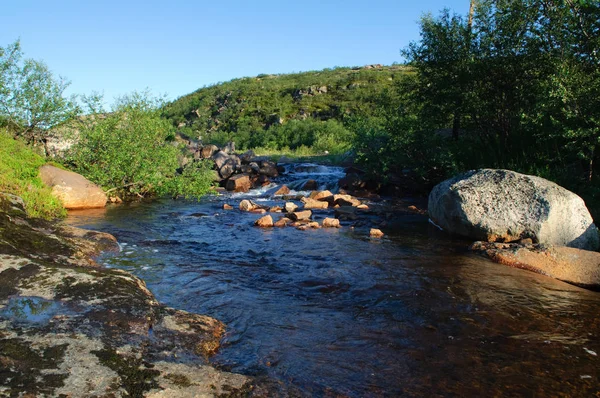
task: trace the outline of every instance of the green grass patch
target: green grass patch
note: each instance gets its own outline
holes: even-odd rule
[[[45,186],[39,176],[39,168],[47,162],[43,157],[35,153],[20,141],[16,140],[4,129],[0,129],[0,192],[13,194],[22,197],[25,203],[27,214],[31,217],[50,219],[64,217],[66,212],[61,202],[51,194],[51,189]]]

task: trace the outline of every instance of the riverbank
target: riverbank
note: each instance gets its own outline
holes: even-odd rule
[[[208,364],[208,358],[216,352],[226,326],[216,319],[170,308],[159,303],[142,280],[124,271],[99,267],[90,257],[102,251],[119,251],[116,239],[110,235],[27,218],[20,198],[0,193],[0,392],[12,396],[27,394],[33,396],[121,396],[140,397],[216,395],[233,395],[253,389],[252,379],[241,375],[218,371]]]

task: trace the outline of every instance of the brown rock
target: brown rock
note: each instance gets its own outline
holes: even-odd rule
[[[291,202],[287,202],[284,206],[284,210],[288,213],[292,213],[296,211],[299,207],[295,203]]]
[[[226,183],[226,188],[228,191],[239,192],[248,192],[252,185],[249,176],[245,174],[240,174],[232,176]]]
[[[50,165],[45,165],[40,168],[40,176],[44,184],[52,188],[52,194],[56,197],[60,199],[66,209],[76,209],[99,208],[105,207],[108,198],[101,188],[91,182],[84,177],[76,173],[58,168]]]
[[[334,196],[330,191],[326,190],[322,191],[315,191],[314,195],[311,194],[311,198],[315,200],[321,201],[325,201],[331,205],[333,205],[334,201]]]
[[[303,211],[299,211],[288,213],[287,217],[294,221],[305,220],[307,220],[311,218],[312,214],[311,210],[305,210]]]
[[[600,253],[569,247],[556,247],[536,244],[527,246],[511,243],[499,243],[475,242],[470,249],[486,255],[494,261],[506,265],[531,271],[552,277],[579,286],[596,288],[600,286]]]
[[[279,206],[274,206],[270,208],[270,212],[281,213],[283,210],[283,208]]]
[[[334,203],[337,204],[341,206],[351,206],[355,207],[361,205],[361,201],[355,198],[350,195],[344,194],[336,194],[338,195],[334,195]]]
[[[338,219],[332,218],[325,218],[322,223],[323,228],[340,228],[340,223]]]
[[[228,204],[224,204],[223,207],[224,210],[232,210],[233,208],[234,207]]]
[[[285,185],[283,185],[273,194],[276,195],[287,195],[290,193],[290,189]]]
[[[267,209],[258,207],[260,208],[256,208],[249,211],[252,213],[259,214],[263,214],[267,213]]]
[[[283,217],[282,218],[278,220],[278,221],[274,223],[274,227],[284,227],[292,221],[289,218]]]
[[[301,200],[304,204],[304,208],[307,209],[324,209],[328,208],[329,204],[326,202],[308,198],[302,198]]]
[[[259,207],[256,204],[249,200],[242,200],[239,205],[239,209],[243,211],[251,211]]]
[[[321,227],[319,223],[315,221],[316,222],[311,222],[307,224],[308,227],[313,229],[317,229],[321,228]]]
[[[263,228],[269,228],[274,226],[273,220],[271,216],[269,215],[267,215],[255,221],[254,225]]]
[[[376,238],[380,238],[384,236],[384,234],[381,230],[373,228],[370,231],[370,236]]]
[[[369,206],[365,204],[362,204],[355,207],[358,209],[363,210],[368,210],[369,208]]]

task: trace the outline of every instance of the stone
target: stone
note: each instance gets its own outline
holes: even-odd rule
[[[225,179],[228,178],[236,172],[236,171],[241,169],[241,162],[238,157],[234,155],[230,155],[222,164],[218,170],[221,177]]]
[[[267,215],[255,221],[254,225],[258,227],[265,228],[269,228],[274,226],[273,220],[271,216],[272,215]]]
[[[204,145],[200,151],[200,158],[205,159],[209,159],[213,157],[218,151],[219,153],[219,148],[215,145],[206,145],[205,147]]]
[[[361,205],[362,203],[361,201],[348,194],[338,194],[334,195],[334,203],[341,206],[351,206],[355,207]]]
[[[214,162],[217,170],[219,170],[224,166],[225,162],[229,159],[229,155],[222,151],[218,151],[213,154],[212,159]]]
[[[522,174],[507,170],[484,169],[468,172],[443,182],[434,187],[429,196],[429,215],[433,223],[451,233],[477,240],[496,242],[509,242],[531,237],[534,242],[560,246],[566,246],[591,250],[597,250],[600,245],[598,231],[584,202],[580,197],[554,183],[539,177]]]
[[[325,228],[339,228],[341,227],[340,222],[338,219],[332,218],[325,218],[322,223],[322,227]]]
[[[290,219],[286,217],[282,217],[282,218],[278,220],[278,221],[273,224],[274,227],[284,227],[292,221]]]
[[[228,154],[232,154],[235,153],[235,144],[233,141],[229,141],[223,149],[224,152]]]
[[[285,212],[290,213],[292,213],[296,211],[299,207],[299,206],[292,202],[286,202],[284,206],[284,208]]]
[[[283,208],[279,206],[275,206],[271,207],[269,211],[271,212],[280,213],[283,211]]]
[[[52,188],[52,194],[62,202],[65,208],[70,210],[77,209],[100,208],[105,207],[108,198],[102,189],[84,177],[76,173],[58,168],[50,165],[45,165],[40,168],[40,176],[44,184]]]
[[[290,192],[289,186],[288,188],[287,185],[283,185],[273,194],[276,195],[288,195]]]
[[[231,177],[227,180],[226,187],[227,191],[240,192],[248,192],[252,186],[249,176],[245,174],[238,174]]]
[[[306,191],[309,190],[313,191],[318,189],[318,185],[317,181],[311,179],[307,181],[306,182],[301,189]]]
[[[314,221],[315,222],[311,222],[307,224],[308,227],[313,229],[317,229],[321,228],[320,224],[318,222]]]
[[[380,238],[384,236],[384,233],[380,230],[375,228],[371,228],[370,231],[370,236],[374,238]]]
[[[249,211],[256,214],[264,214],[268,212],[268,210],[263,208],[256,208]]]
[[[298,211],[292,212],[287,214],[287,217],[294,221],[304,220],[308,220],[311,218],[312,214],[311,210],[304,210],[302,211]]]
[[[356,206],[357,209],[362,210],[369,210],[369,206],[365,204],[361,204],[361,205]]]
[[[233,210],[233,206],[230,205],[226,203],[223,205],[223,209],[226,210]]]
[[[600,285],[600,253],[575,248],[550,246],[537,244],[526,245],[511,243],[476,242],[471,246],[471,250],[481,253],[498,263],[539,273],[565,282],[583,287],[597,289]]]
[[[329,205],[327,202],[317,200],[308,198],[302,198],[301,200],[304,204],[304,208],[307,209],[327,209]]]
[[[255,154],[253,150],[248,150],[239,156],[242,163],[243,164],[249,164],[255,156]]]
[[[327,203],[333,204],[334,200],[334,196],[329,190],[326,190],[322,191],[316,191],[312,193],[311,193],[310,197],[315,200],[329,202]]]
[[[273,162],[271,161],[265,160],[261,162],[261,167],[260,165],[259,173],[266,176],[271,178],[276,177],[280,174],[279,173],[277,169],[277,165]]]
[[[256,204],[249,200],[248,200],[245,199],[241,201],[239,205],[239,209],[243,211],[251,211],[257,208],[258,207]]]

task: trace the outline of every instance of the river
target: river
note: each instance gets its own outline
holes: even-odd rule
[[[122,250],[116,255],[104,255],[99,259],[105,266],[124,269],[142,278],[161,302],[179,309],[210,315],[223,321],[228,327],[220,352],[210,360],[221,368],[273,381],[273,395],[351,397],[418,396],[593,396],[600,393],[600,295],[544,276],[503,266],[468,252],[469,241],[452,239],[432,226],[424,215],[402,211],[390,218],[387,202],[367,201],[372,210],[357,221],[342,221],[342,228],[300,231],[293,228],[259,229],[252,224],[260,215],[238,211],[237,203],[245,197],[269,205],[285,203],[268,195],[268,188],[245,194],[230,194],[204,197],[201,201],[167,200],[116,206],[105,209],[69,213],[68,224],[108,232],[118,237]],[[312,165],[296,165],[280,180],[297,189],[307,178],[315,178],[323,188],[330,187],[342,174],[342,169]],[[386,218],[383,239],[369,238],[368,230]],[[332,212],[315,211],[315,217],[321,219]],[[235,210],[222,210],[224,202],[235,206]]]

